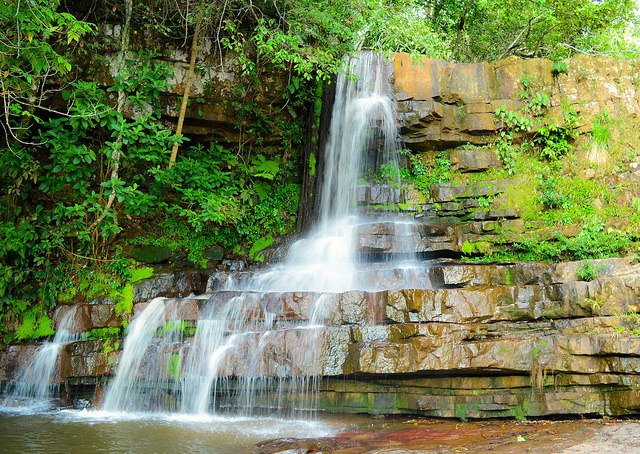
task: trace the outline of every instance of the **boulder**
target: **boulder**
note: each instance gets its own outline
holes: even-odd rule
[[[452,166],[452,170],[456,170],[460,172],[475,172],[488,170],[492,168],[499,168],[503,166],[500,160],[492,151],[483,149],[468,149],[456,149],[450,154],[450,158]]]

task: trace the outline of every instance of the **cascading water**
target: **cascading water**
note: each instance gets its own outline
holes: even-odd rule
[[[372,52],[364,52],[349,60],[348,74],[341,74],[338,78],[329,134],[326,146],[318,223],[309,236],[293,244],[284,263],[258,274],[242,287],[249,290],[272,291],[294,291],[339,292],[351,290],[356,287],[357,266],[355,252],[355,235],[357,226],[360,221],[357,215],[355,200],[356,181],[371,164],[370,153],[374,150],[374,157],[378,164],[389,163],[397,164],[397,150],[401,147],[395,117],[395,106],[391,96],[391,69],[388,61]]]
[[[157,361],[149,360],[148,353],[155,338],[157,330],[162,326],[165,318],[165,306],[163,298],[155,298],[147,306],[132,322],[125,340],[122,354],[115,375],[115,379],[108,386],[102,409],[109,412],[118,412],[142,410],[147,404],[144,388],[149,386],[148,380],[159,376],[159,374],[149,373],[144,377],[145,381],[141,382],[139,378],[140,370],[144,359],[148,359],[147,364],[153,368],[158,366]],[[164,348],[155,349],[164,353]]]
[[[397,165],[397,151],[400,147],[390,83],[391,71],[389,62],[375,54],[367,52],[348,60],[347,73],[338,77],[330,130],[326,148],[318,224],[308,236],[292,245],[284,262],[253,274],[249,280],[227,282],[226,287],[209,298],[198,300],[200,316],[193,334],[182,335],[162,327],[165,321],[176,320],[176,316],[168,313],[163,299],[153,300],[131,323],[115,379],[109,384],[103,411],[177,411],[188,414],[205,414],[212,411],[251,414],[261,411],[282,415],[313,411],[319,380],[323,370],[323,348],[326,332],[325,320],[335,305],[337,293],[375,287],[370,274],[363,280],[356,250],[357,227],[368,220],[358,217],[355,195],[358,177],[383,163]],[[306,297],[298,318],[289,319],[273,305],[287,292],[299,292]]]
[[[41,347],[35,352],[33,357],[23,370],[19,371],[15,379],[7,385],[2,405],[8,407],[32,408],[45,409],[50,407],[51,399],[57,395],[58,385],[51,383],[56,367],[57,360],[61,350],[64,345],[77,339],[77,335],[72,332],[76,308],[74,307],[66,311],[59,324],[58,329],[52,341],[43,343]]]

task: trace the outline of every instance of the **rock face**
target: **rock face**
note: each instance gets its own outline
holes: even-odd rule
[[[577,110],[584,120],[582,127],[586,130],[590,128],[592,119],[605,108],[614,115],[625,114],[635,116],[640,115],[640,87],[635,78],[634,62],[617,60],[607,57],[577,56],[567,60],[568,73],[553,77],[551,70],[552,61],[511,57],[496,62],[471,64],[453,63],[423,57],[417,60],[405,53],[395,53],[393,57],[396,95],[404,140],[413,150],[429,150],[450,148],[466,144],[482,145],[493,141],[497,128],[494,112],[503,105],[510,110],[520,109],[521,78],[525,74],[552,94],[550,111],[560,114],[563,100]]]
[[[355,230],[357,251],[364,260],[358,278],[365,290],[323,295],[324,322],[322,328],[290,329],[312,319],[318,295],[311,292],[229,292],[222,289],[231,280],[240,287],[255,273],[236,262],[208,276],[198,271],[161,274],[134,285],[133,316],[141,313],[153,297],[167,297],[165,319],[184,331],[179,346],[187,351],[197,322],[212,305],[225,304],[240,296],[249,321],[271,320],[274,324],[258,368],[246,361],[224,361],[219,370],[230,381],[254,377],[256,369],[267,378],[323,376],[318,396],[319,409],[338,412],[398,413],[461,418],[508,417],[520,418],[555,415],[622,415],[640,412],[640,265],[629,258],[592,261],[599,276],[587,283],[577,277],[585,262],[469,264],[457,262],[463,251],[494,242],[508,248],[519,240],[526,227],[515,210],[491,202],[520,183],[517,179],[480,181],[475,173],[467,183],[433,183],[425,193],[392,184],[362,184],[355,189],[356,202],[364,220]],[[551,61],[511,58],[491,64],[453,64],[427,58],[417,64],[405,54],[394,54],[396,97],[405,140],[415,150],[445,149],[467,143],[481,145],[495,138],[494,110],[502,105],[518,109],[521,76],[526,73],[554,89],[550,110],[559,108],[560,96],[580,111],[586,123],[605,106],[612,114],[640,115],[639,91],[633,81],[631,63],[576,57],[568,62],[569,75],[551,76]],[[97,384],[99,389],[113,373],[121,355],[122,339],[86,337],[63,347],[56,379],[78,389]],[[77,304],[72,330],[81,332],[122,326],[125,321],[115,313],[113,300]],[[502,166],[493,153],[466,145],[449,152],[453,172],[481,173]],[[12,380],[18,367],[33,355],[38,344],[21,344],[0,352],[0,381]],[[229,120],[213,107],[202,119],[207,128],[220,128],[212,136],[230,138]],[[386,259],[414,256],[435,260],[408,271]],[[250,330],[236,348],[243,352],[254,350],[259,334]],[[146,250],[148,263],[169,261],[165,250]],[[222,260],[221,250],[212,247],[205,254],[213,263]],[[72,305],[60,306],[53,317],[56,326]],[[173,54],[174,65],[185,66],[186,56]],[[210,79],[227,77],[215,72]],[[169,363],[159,365],[167,372]]]
[[[446,260],[432,266],[428,274],[434,289],[369,292],[355,291],[332,295],[327,301],[326,326],[319,332],[320,360],[308,361],[305,345],[310,335],[304,330],[285,329],[291,321],[310,319],[314,294],[306,292],[286,293],[254,293],[254,300],[276,318],[269,349],[265,349],[263,375],[276,377],[284,373],[303,376],[323,375],[318,406],[327,411],[416,414],[457,418],[512,417],[518,418],[564,414],[624,415],[640,411],[640,266],[629,259],[608,259],[595,263],[602,271],[597,279],[585,283],[576,276],[583,262],[555,264],[535,263],[468,265]],[[101,383],[101,378],[112,374],[120,353],[105,348],[105,341],[78,341],[66,346],[61,354],[59,379],[77,385]],[[211,297],[170,299],[167,312],[175,320],[196,321],[205,302],[226,302],[238,292],[214,292]],[[0,355],[0,378],[9,380],[18,362],[23,362],[35,349],[34,345],[14,346]],[[226,363],[222,371],[231,377],[251,376],[246,363]],[[99,317],[91,317],[91,307],[78,306],[84,330],[92,323],[105,324]],[[250,312],[254,318],[266,317],[262,310]],[[138,303],[133,312],[141,311],[146,303]]]

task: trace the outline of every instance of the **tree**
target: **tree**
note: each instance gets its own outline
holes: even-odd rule
[[[190,94],[198,50],[198,43],[202,27],[202,22],[205,9],[201,4],[196,15],[195,29],[192,40],[189,65],[185,82],[183,96],[179,113],[177,126],[176,129],[176,138],[180,138],[182,135],[182,131]],[[170,169],[172,167],[176,160],[179,147],[179,142],[177,139],[173,145],[170,158],[169,167]]]

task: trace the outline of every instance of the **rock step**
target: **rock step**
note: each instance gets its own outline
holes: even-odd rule
[[[371,326],[337,326],[312,329],[291,329],[270,331],[266,340],[261,333],[248,333],[241,337],[234,348],[236,359],[230,354],[222,370],[222,375],[243,377],[253,375],[257,369],[265,376],[298,376],[320,375],[330,377],[357,374],[376,376],[388,374],[481,374],[530,375],[541,383],[545,374],[618,374],[637,375],[640,368],[640,336],[630,333],[638,325],[632,316],[575,318],[558,321],[540,321],[526,324],[506,322],[490,324],[466,323],[407,323]],[[79,341],[65,346],[62,356],[62,378],[94,377],[112,373],[110,365],[117,357],[117,352],[111,360],[102,350],[100,341]],[[189,349],[189,338],[167,346],[159,355],[167,360],[172,352]],[[265,348],[257,366],[241,359],[249,352],[253,352],[260,341]],[[19,353],[17,348],[10,353],[3,352],[3,363],[11,362]],[[5,369],[3,379],[11,379]],[[628,334],[620,335],[620,330],[627,330]]]
[[[362,263],[355,281],[358,288],[370,288],[403,289],[397,285],[401,284],[406,288],[417,288],[467,287],[512,285],[547,285],[580,281],[578,271],[588,263],[599,269],[599,277],[633,277],[640,272],[640,264],[631,264],[633,257],[555,263],[539,262],[488,263],[466,263],[448,259],[440,259],[428,262],[408,262],[401,266],[391,263]],[[245,285],[252,280],[259,271],[216,271],[210,275],[206,290],[209,294],[219,290],[231,280],[238,286]]]
[[[527,375],[420,378],[399,377],[395,379],[366,378],[356,379],[328,379],[322,381],[318,408],[324,411],[379,414],[405,414],[452,418],[532,418],[556,415],[601,415],[606,416],[625,415],[640,412],[640,394],[637,390],[640,385],[640,376],[633,374],[613,374],[607,373],[575,374],[547,372],[541,387]]]
[[[354,291],[333,294],[308,292],[258,292],[218,291],[198,297],[166,300],[166,321],[197,321],[221,310],[224,305],[237,304],[243,311],[241,317],[247,320],[264,320],[268,316],[276,321],[276,328],[291,326],[291,322],[303,322],[311,319],[314,312],[320,308],[325,315],[324,324],[331,326],[354,325],[373,325],[414,322],[483,323],[588,317],[629,313],[640,311],[640,265],[625,265],[624,260],[611,261],[610,273],[590,282],[571,281],[578,264],[544,268],[543,264],[526,267],[514,265],[504,271],[495,266],[487,266],[485,271],[481,266],[435,266],[428,272],[451,288],[417,289],[372,292]],[[98,304],[79,304],[73,322],[73,330],[77,332],[118,325],[115,318],[91,316],[94,312],[100,313],[111,308]],[[71,306],[60,306],[53,317],[56,325]],[[505,284],[511,279],[544,283],[521,285]],[[474,285],[467,287],[455,287],[459,284],[476,284],[491,280],[493,285]],[[139,303],[134,306],[134,315],[143,310],[148,303]],[[564,282],[549,283],[560,280]]]
[[[365,223],[358,226],[356,232],[357,237],[356,246],[358,252],[369,253],[401,254],[414,253],[436,253],[460,256],[462,245],[466,242],[474,243],[489,240],[499,235],[502,241],[508,242],[510,237],[519,238],[518,234],[525,230],[524,220],[516,219],[504,219],[466,222],[458,224],[449,224],[441,223],[384,221]]]
[[[428,203],[442,205],[449,203],[454,203],[456,208],[461,209],[478,208],[477,199],[481,197],[493,197],[507,191],[509,187],[518,184],[518,179],[504,179],[502,180],[477,181],[464,184],[450,183],[434,183],[429,188],[429,198]],[[355,191],[356,202],[361,205],[375,205],[398,204],[422,205],[427,204],[426,196],[406,183],[401,186],[383,184],[368,183],[356,186]],[[445,206],[451,211],[452,206]]]

